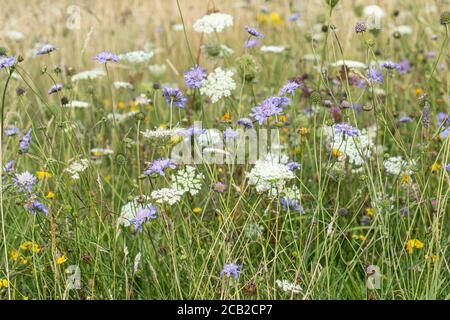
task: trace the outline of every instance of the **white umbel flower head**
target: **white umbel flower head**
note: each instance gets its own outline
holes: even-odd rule
[[[276,283],[279,288],[283,291],[285,292],[297,294],[298,293],[302,290],[300,286],[290,282],[287,280],[276,280]]]
[[[158,203],[162,204],[166,203],[170,205],[172,205],[180,201],[183,194],[184,193],[176,189],[170,188],[162,188],[157,190],[156,190],[151,193],[151,198],[157,202]]]
[[[194,23],[193,27],[196,32],[204,33],[208,33],[221,32],[227,27],[231,27],[233,24],[233,17],[230,15],[222,13],[213,13],[202,17]]]
[[[257,160],[254,166],[250,172],[245,174],[250,185],[255,185],[257,192],[261,193],[270,190],[272,195],[278,191],[283,190],[285,185],[286,181],[294,178],[293,172],[289,169],[287,165],[282,163],[278,161],[273,160],[274,157],[268,157],[264,160]]]
[[[147,52],[140,50],[142,51],[133,51],[129,52],[119,55],[120,60],[131,64],[140,64],[148,62],[153,56],[155,54],[152,52]]]
[[[204,80],[200,89],[201,94],[210,97],[212,102],[215,103],[224,97],[230,96],[232,90],[236,89],[236,84],[232,77],[233,77],[234,73],[232,70],[223,70],[219,67],[212,72],[208,75],[207,79]]]
[[[73,100],[68,103],[64,105],[64,107],[71,108],[87,108],[91,105],[87,102],[75,100]]]
[[[90,70],[81,72],[71,77],[72,81],[74,82],[82,80],[94,80],[98,78],[102,77],[106,75],[106,72],[100,69],[93,69],[95,70]]]
[[[260,50],[263,52],[274,53],[280,53],[284,51],[285,49],[285,47],[283,46],[270,45],[268,46],[261,46]]]
[[[172,176],[172,188],[185,193],[189,193],[193,196],[197,194],[201,190],[202,186],[202,182],[205,176],[201,173],[197,173],[195,168],[192,166],[187,166],[183,169],[178,170],[176,174]]]
[[[338,159],[343,161],[343,160],[347,159],[349,163],[357,167],[362,166],[367,159],[371,157],[374,147],[374,142],[375,135],[372,128],[359,130],[359,134],[355,136],[349,137],[343,134],[336,134],[333,127],[324,126],[323,128],[325,137],[329,144],[329,150],[335,150],[342,154]]]
[[[68,168],[65,169],[65,171],[69,173],[72,179],[77,180],[81,179],[80,178],[79,174],[84,171],[88,168],[89,162],[87,159],[79,159],[81,160],[72,161]]]
[[[394,175],[398,175],[402,173],[407,174],[412,174],[412,170],[408,170],[408,161],[404,160],[403,160],[401,156],[395,156],[387,159],[383,162],[384,167],[388,173]]]

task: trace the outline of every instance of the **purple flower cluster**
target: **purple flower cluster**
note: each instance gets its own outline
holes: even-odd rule
[[[301,165],[299,163],[292,161],[288,163],[287,162],[287,166],[290,171],[294,171],[298,169],[300,169]]]
[[[230,127],[227,127],[224,133],[224,137],[226,141],[227,140],[233,139],[236,140],[238,138],[239,134],[238,132],[234,130]]]
[[[160,160],[155,160],[151,163],[149,164],[148,168],[144,172],[145,175],[149,175],[155,173],[159,174],[161,176],[165,176],[164,170],[168,168],[175,169],[176,166],[173,164],[171,159],[158,159]]]
[[[261,33],[254,28],[250,27],[246,25],[247,26],[244,26],[245,29],[250,35],[260,39],[263,39],[264,37]]]
[[[259,45],[259,41],[257,39],[253,38],[249,39],[244,42],[244,48],[248,49],[250,48],[257,47],[255,46]]]
[[[292,81],[289,81],[280,89],[279,94],[280,96],[284,96],[288,94],[293,95],[294,95],[295,91],[301,86],[296,82]]]
[[[167,105],[169,106],[174,105],[180,108],[185,108],[185,106],[188,100],[183,95],[180,89],[176,88],[163,87],[163,97],[165,97]]]
[[[16,61],[16,57],[14,56],[10,56],[12,57],[0,57],[0,69],[6,68],[8,67],[12,67],[15,63]]]
[[[32,128],[29,128],[26,133],[26,134],[21,137],[19,141],[19,151],[22,153],[24,153],[28,151],[29,146],[31,142],[31,134]]]
[[[129,221],[134,224],[134,233],[138,230],[142,231],[142,225],[147,221],[151,219],[155,219],[156,217],[157,210],[154,206],[150,205],[148,205],[138,211],[137,210],[136,216]]]
[[[93,57],[93,59],[102,64],[110,61],[117,62],[119,62],[119,57],[108,51],[104,51],[100,53]]]
[[[20,129],[16,127],[11,127],[5,130],[5,135],[8,136],[14,136],[18,134],[19,132],[20,134]]]
[[[444,125],[445,126],[450,125],[450,115],[444,112],[439,112],[436,117],[437,125],[440,126]]]
[[[188,88],[200,88],[204,79],[205,79],[207,74],[207,70],[200,67],[200,66],[196,66],[184,72],[184,79],[185,83]]]
[[[400,69],[400,65],[399,64],[392,61],[386,61],[381,64],[382,69],[383,68],[389,70],[398,70]]]
[[[359,133],[358,129],[355,128],[345,123],[339,123],[334,126],[335,132],[337,134],[341,134],[351,137],[358,135]]]
[[[253,128],[254,126],[252,120],[248,118],[242,118],[237,121],[238,126],[239,125],[241,125],[245,128]]]
[[[37,55],[41,55],[48,54],[56,50],[57,48],[56,46],[49,44],[47,44],[38,49],[36,53]]]
[[[38,212],[40,212],[46,215],[48,215],[48,210],[45,205],[40,202],[36,199],[30,199],[24,206],[30,213],[35,214]]]
[[[26,171],[22,173],[16,173],[13,178],[14,185],[19,192],[26,192],[31,193],[31,191],[33,187],[36,182],[36,178],[34,175],[27,171]]]
[[[299,201],[294,199],[290,199],[285,197],[280,198],[280,202],[286,212],[293,211],[304,214],[305,212],[303,207],[301,206]]]
[[[382,72],[375,67],[370,67],[367,72],[367,78],[368,78],[370,83],[373,84],[378,83],[382,84],[383,82],[383,76]]]
[[[282,107],[289,104],[290,100],[285,97],[280,97],[274,96],[266,99],[259,105],[253,108],[249,116],[254,118],[260,123],[258,124],[263,124],[269,117],[282,114],[283,112]]]
[[[63,85],[59,84],[55,84],[57,85],[53,85],[48,91],[49,96],[50,95],[57,92],[61,91],[63,87]]]
[[[4,171],[8,173],[9,172],[11,172],[15,164],[15,161],[13,160],[11,160],[7,162],[4,167],[3,170]]]
[[[223,277],[224,275],[228,277],[232,276],[236,279],[237,279],[240,273],[241,266],[238,265],[233,263],[229,263],[231,264],[225,264],[221,272],[220,273],[220,277]]]

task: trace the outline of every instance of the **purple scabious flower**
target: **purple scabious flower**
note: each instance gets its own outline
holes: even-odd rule
[[[165,176],[164,170],[168,168],[175,169],[176,166],[173,164],[171,159],[158,159],[160,160],[155,160],[151,163],[149,164],[148,168],[144,172],[145,175],[149,175],[154,173],[158,173],[161,176]]]
[[[355,32],[358,33],[363,33],[365,32],[367,28],[365,23],[363,22],[357,22],[355,26]]]
[[[248,118],[242,118],[237,121],[238,126],[239,125],[241,125],[245,128],[254,128],[254,126],[252,120]]]
[[[380,71],[375,67],[370,67],[367,72],[367,77],[369,80],[369,81],[371,84],[378,83],[382,84],[383,82],[383,75],[381,71]]]
[[[17,188],[19,192],[30,192],[36,181],[36,177],[34,175],[27,171],[26,171],[22,173],[16,173],[13,179],[15,187]]]
[[[363,110],[363,106],[361,104],[355,103],[357,104],[353,104],[352,107],[355,111],[358,114],[362,112]]]
[[[255,47],[259,45],[259,41],[257,39],[253,38],[249,39],[244,42],[244,48],[248,49],[251,48]]]
[[[18,134],[19,132],[20,134],[20,129],[16,127],[11,127],[5,130],[5,135],[8,136],[14,136]]]
[[[292,81],[289,81],[280,89],[279,94],[280,96],[284,96],[288,94],[293,95],[294,95],[295,91],[301,86],[296,82]]]
[[[399,70],[400,68],[399,64],[392,61],[386,61],[381,64],[381,67],[389,70]]]
[[[205,79],[207,74],[207,70],[200,67],[200,66],[196,66],[184,72],[184,79],[185,83],[188,88],[200,88],[204,79]]]
[[[289,16],[287,20],[290,22],[294,22],[298,20],[300,17],[300,13],[296,12],[298,13],[295,13],[290,16]]]
[[[412,122],[413,119],[411,117],[407,116],[403,116],[398,119],[398,123],[407,123]]]
[[[45,205],[41,203],[36,199],[30,199],[24,206],[30,213],[35,214],[38,212],[40,212],[46,215],[48,215],[48,210]]]
[[[10,56],[12,57],[1,57],[0,60],[0,69],[7,68],[7,67],[11,67],[15,64],[16,60],[16,57],[14,56]]]
[[[444,112],[439,112],[436,117],[437,125],[440,126],[445,125],[450,125],[450,115]]]
[[[244,28],[250,35],[263,40],[264,36],[254,28],[250,27],[246,25],[245,27],[244,25]]]
[[[303,214],[305,213],[304,208],[301,206],[299,201],[295,199],[291,199],[284,197],[283,196],[280,200],[280,202],[282,205],[284,210],[288,212],[290,211],[294,211]]]
[[[447,171],[450,171],[450,164],[447,164],[445,167],[446,172]]]
[[[339,123],[334,126],[335,132],[337,134],[341,134],[351,137],[358,135],[359,133],[358,129],[355,128],[345,123]]]
[[[11,160],[7,162],[4,167],[3,170],[4,171],[8,173],[9,172],[11,172],[15,164],[15,161],[13,160]]]
[[[198,136],[202,134],[206,133],[206,129],[204,128],[192,125],[188,128],[184,129],[182,129],[177,133],[180,135],[184,137],[187,137]]]
[[[32,128],[29,128],[25,134],[25,135],[22,136],[19,141],[19,151],[22,153],[24,153],[28,151],[29,146],[31,142],[31,134]]]
[[[48,91],[49,96],[50,95],[57,92],[61,91],[63,87],[63,85],[59,84],[55,84],[57,85],[53,85]]]
[[[440,133],[439,137],[441,140],[445,140],[450,134],[450,127],[448,127]]]
[[[221,272],[220,273],[220,277],[223,277],[224,275],[228,277],[232,276],[236,279],[237,279],[239,275],[241,270],[240,271],[241,267],[239,265],[232,263],[228,264],[225,264]]]
[[[234,130],[230,127],[227,127],[224,133],[224,137],[226,141],[227,140],[233,139],[236,140],[238,138],[239,134],[238,132]]]
[[[100,63],[105,63],[111,61],[115,62],[119,62],[120,58],[112,53],[108,51],[103,51],[92,58]]]
[[[298,169],[300,169],[301,165],[297,162],[292,161],[288,163],[287,162],[287,166],[290,171],[294,171]]]
[[[398,63],[398,70],[399,74],[403,75],[404,74],[408,73],[411,67],[409,62],[406,58]]]
[[[156,217],[157,210],[154,206],[150,205],[148,205],[138,211],[137,210],[136,216],[129,221],[134,224],[134,233],[138,230],[142,231],[142,225],[147,221],[151,219],[155,219]]]
[[[49,44],[47,44],[41,47],[41,48],[37,50],[36,54],[39,55],[49,54],[57,49],[57,47],[53,45]]]
[[[166,102],[169,107],[171,106],[171,103],[176,106],[180,108],[185,108],[185,106],[188,100],[184,97],[180,89],[176,88],[163,87],[163,95],[166,99]]]
[[[268,118],[275,115],[279,115],[283,113],[282,107],[290,103],[289,99],[285,97],[278,97],[274,96],[266,99],[259,105],[251,109],[250,117],[254,118],[261,124],[265,122]]]

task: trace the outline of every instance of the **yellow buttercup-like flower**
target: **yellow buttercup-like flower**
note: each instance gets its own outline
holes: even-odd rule
[[[434,172],[438,171],[442,168],[441,164],[437,163],[433,163],[433,165],[431,167],[432,172]]]
[[[0,279],[0,289],[2,288],[6,288],[4,289],[8,288],[8,281],[5,277],[4,279]]]
[[[18,251],[14,250],[13,249],[10,253],[10,257],[12,261],[16,261],[19,258],[20,254]]]
[[[23,250],[27,250],[34,244],[30,241],[26,241],[24,242],[20,245],[20,249]]]
[[[195,207],[193,210],[194,213],[199,214],[202,212],[202,208],[198,207]]]
[[[53,176],[52,175],[50,172],[44,171],[36,171],[36,177],[41,180],[45,178],[49,178]]]
[[[375,212],[375,209],[370,207],[371,208],[367,208],[366,211],[367,215],[370,216],[374,216]]]
[[[62,256],[57,257],[56,262],[59,266],[60,265],[66,262],[67,261],[67,257],[66,259],[65,255],[60,255]]]
[[[49,191],[46,196],[47,199],[54,199],[55,195],[53,192]]]
[[[411,254],[413,253],[414,249],[421,249],[424,247],[424,243],[417,239],[411,239],[406,242],[405,248],[408,253]]]

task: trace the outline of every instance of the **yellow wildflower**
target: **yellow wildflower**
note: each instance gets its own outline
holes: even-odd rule
[[[411,177],[407,174],[403,174],[402,176],[402,180],[403,184],[405,184],[409,185],[411,182]]]
[[[271,24],[272,23],[276,25],[284,25],[284,21],[278,13],[274,12],[273,11],[270,15]]]
[[[5,277],[4,279],[0,279],[0,289],[2,288],[6,288],[4,289],[8,288],[8,281]]]
[[[24,242],[20,245],[20,249],[23,250],[27,250],[34,244],[30,241],[26,241]]]
[[[414,249],[421,249],[424,247],[424,243],[417,239],[411,239],[409,240],[408,240],[405,246],[406,251],[410,254],[412,254]]]
[[[278,118],[279,121],[284,123],[285,122],[287,121],[287,116],[285,115],[280,115]]]
[[[32,248],[30,249],[35,253],[39,253],[41,250],[41,248],[39,244],[33,244]]]
[[[333,148],[332,151],[332,155],[334,158],[338,158],[342,156],[342,152],[335,148]]]
[[[366,208],[366,214],[369,216],[374,216],[375,213],[375,209],[370,207],[368,208]]]
[[[416,96],[421,96],[423,93],[423,89],[419,88],[416,88],[415,91]]]
[[[222,121],[231,121],[231,116],[230,112],[225,112],[222,116]]]
[[[432,172],[434,172],[438,171],[442,168],[441,164],[437,163],[433,163],[433,165],[431,167]]]
[[[202,212],[202,208],[198,207],[195,207],[193,210],[194,213],[196,214],[200,214]]]
[[[303,135],[303,137],[307,135],[309,130],[307,128],[303,127],[299,129],[298,128],[298,132],[302,137]]]
[[[45,171],[36,171],[36,177],[41,180],[45,178],[49,178],[53,175],[49,172]]]
[[[46,196],[47,199],[54,199],[55,195],[53,192],[49,191]]]
[[[118,101],[117,108],[120,109],[125,109],[126,105],[125,102],[121,101],[119,103]]]
[[[13,250],[11,251],[10,252],[10,257],[12,261],[16,261],[19,258],[20,254],[18,251],[14,250]]]
[[[59,266],[60,265],[66,262],[67,261],[67,257],[66,259],[65,255],[60,255],[62,256],[57,257],[56,262]]]
[[[24,257],[20,257],[20,263],[23,265],[27,265],[28,263],[28,258]]]

